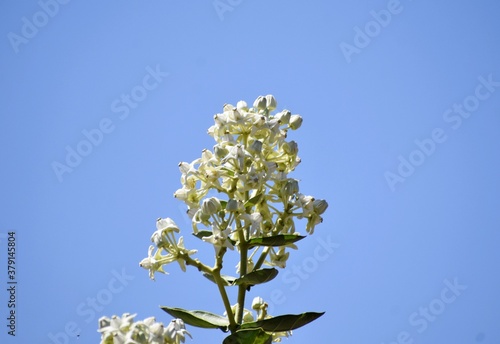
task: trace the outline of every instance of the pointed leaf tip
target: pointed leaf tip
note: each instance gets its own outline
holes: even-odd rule
[[[253,271],[241,277],[234,280],[234,285],[240,285],[244,284],[249,286],[253,286],[253,285],[265,283],[275,278],[278,274],[278,270],[274,268],[267,268],[265,269],[261,269]]]
[[[229,323],[228,319],[222,316],[208,312],[199,310],[186,310],[181,308],[177,308],[162,306],[159,307],[172,316],[176,318],[180,318],[187,324],[198,327],[203,328],[218,328],[227,333]]]
[[[294,235],[290,234],[284,235],[279,235],[267,237],[262,237],[250,239],[248,242],[249,248],[256,246],[271,246],[275,247],[288,245],[303,239],[305,236]]]
[[[322,316],[324,312],[319,313],[315,312],[307,312],[300,314],[291,314],[278,316],[271,318],[263,320],[250,323],[245,323],[241,325],[241,329],[245,329],[260,328],[267,332],[277,332],[288,331],[296,329],[301,327],[313,321]]]

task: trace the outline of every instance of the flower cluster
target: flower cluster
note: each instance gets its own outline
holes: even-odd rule
[[[265,283],[275,278],[279,271],[273,267],[285,268],[290,254],[289,249],[297,249],[295,242],[304,238],[296,229],[295,220],[306,220],[305,231],[313,235],[316,226],[322,222],[322,215],[328,207],[327,201],[301,193],[298,180],[289,176],[300,163],[298,144],[288,138],[288,133],[301,127],[302,117],[287,110],[273,113],[277,106],[276,99],[271,95],[258,97],[250,108],[245,101],[240,101],[235,105],[225,104],[222,113],[214,115],[214,124],[207,130],[216,142],[212,149],[203,149],[201,157],[189,163],[183,162],[179,163],[182,187],[174,192],[174,197],[186,203],[194,235],[215,249],[215,265],[210,266],[191,256],[198,251],[185,248],[183,237],[175,238],[181,230],[171,218],[161,218],[157,220],[147,257],[140,262],[140,266],[149,271],[150,278],[154,280],[156,271],[165,274],[164,265],[175,262],[186,272],[186,265],[194,266],[218,287],[226,311],[225,317],[204,311],[190,311],[179,308],[161,307],[175,319],[166,328],[152,317],[138,322],[132,322],[135,315],[125,314],[121,317],[102,318],[98,321],[102,340],[101,344],[184,343],[187,332],[183,322],[205,328],[216,328],[231,332],[230,342],[247,343],[253,335],[262,340],[280,342],[283,337],[289,337],[294,329],[318,318],[324,313],[309,312],[276,319],[280,324],[277,328],[275,321],[267,312],[268,304],[258,297],[253,300],[252,308],[256,313],[244,308],[245,293],[258,284]],[[224,256],[229,250],[238,251],[240,259],[235,269],[238,277],[222,274]],[[225,287],[234,287],[238,289],[238,303],[232,307]],[[274,268],[262,268],[263,263]]]
[[[101,334],[101,344],[177,344],[185,342],[185,335],[191,336],[185,328],[184,322],[180,319],[175,319],[171,321],[167,327],[156,321],[154,317],[147,318],[142,321],[133,322],[136,314],[124,313],[122,317],[114,316],[110,318],[102,316],[99,320],[99,328],[98,330]]]
[[[148,270],[150,278],[154,280],[154,273],[157,272],[166,273],[163,269],[163,265],[176,261],[178,262],[182,270],[186,272],[185,260],[191,255],[197,252],[196,250],[187,250],[184,246],[183,237],[181,236],[176,243],[174,232],[179,232],[179,228],[172,219],[168,218],[163,219],[159,218],[156,224],[157,229],[152,235],[151,240],[156,246],[151,245],[149,248],[149,252],[148,257],[143,259],[140,263],[140,266]],[[162,251],[167,254],[162,255]],[[155,250],[157,251],[153,254]]]
[[[200,157],[190,163],[182,161],[179,165],[182,187],[173,194],[188,206],[188,214],[192,220],[194,234],[201,230],[212,232],[202,239],[214,245],[217,254],[223,247],[231,249],[242,240],[284,234],[298,234],[295,227],[294,218],[307,220],[306,231],[312,235],[316,225],[322,222],[322,215],[328,206],[327,202],[300,193],[298,180],[288,176],[300,162],[297,142],[287,139],[288,130],[297,130],[302,125],[302,117],[287,110],[272,114],[278,104],[272,95],[258,97],[250,109],[245,101],[239,101],[236,106],[226,104],[223,108],[223,112],[214,116],[214,125],[209,128],[208,133],[217,141],[212,150],[204,149]],[[277,252],[273,249],[267,264],[275,266],[284,267],[288,258],[287,247],[281,247]],[[220,197],[209,197],[212,190],[224,195]],[[237,235],[238,229],[244,229],[244,236]]]

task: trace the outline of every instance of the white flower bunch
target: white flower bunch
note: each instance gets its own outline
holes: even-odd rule
[[[156,321],[154,317],[150,317],[141,321],[134,322],[135,314],[124,313],[121,317],[114,316],[110,318],[102,316],[99,320],[99,328],[98,330],[101,334],[101,344],[177,344],[185,342],[185,335],[191,336],[185,328],[184,322],[180,319],[175,319],[171,321],[167,327]]]
[[[196,237],[213,246],[215,257],[213,267],[192,257],[198,250],[185,249],[183,237],[175,238],[181,230],[171,218],[157,219],[156,230],[151,237],[152,244],[147,257],[140,262],[140,266],[149,271],[150,278],[154,280],[156,272],[165,273],[164,266],[175,261],[184,272],[187,265],[195,266],[203,275],[216,284],[226,311],[223,316],[203,311],[189,311],[179,308],[161,307],[168,313],[178,318],[165,329],[149,318],[142,322],[132,323],[128,314],[123,317],[103,318],[99,330],[102,334],[102,343],[118,343],[117,338],[136,341],[119,341],[119,343],[175,343],[184,342],[184,334],[188,334],[181,319],[192,325],[205,328],[218,328],[232,333],[223,343],[263,343],[278,342],[292,334],[292,330],[314,320],[323,314],[310,312],[301,314],[272,317],[267,313],[267,304],[259,298],[254,299],[252,307],[257,313],[255,318],[250,310],[244,308],[246,292],[255,285],[268,282],[278,275],[276,267],[284,269],[290,254],[289,249],[297,249],[296,242],[304,238],[297,230],[295,220],[306,219],[305,229],[308,234],[313,234],[316,226],[323,221],[322,216],[329,204],[325,201],[300,192],[299,181],[289,176],[301,162],[298,156],[298,143],[288,139],[288,133],[301,127],[303,120],[301,116],[285,110],[272,114],[277,106],[276,99],[271,95],[258,97],[250,108],[245,101],[240,101],[235,105],[225,104],[222,113],[214,115],[214,124],[208,130],[208,134],[216,140],[212,150],[204,149],[200,157],[190,163],[184,162],[179,163],[181,187],[174,193],[174,197],[186,203],[193,233]],[[221,274],[224,256],[229,251],[237,252],[240,258],[235,270],[237,277]],[[238,287],[237,303],[232,307],[226,292],[226,287]],[[263,264],[272,268],[262,268]]]

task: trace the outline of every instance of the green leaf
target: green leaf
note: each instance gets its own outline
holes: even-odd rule
[[[191,311],[178,308],[173,308],[164,306],[160,306],[160,308],[172,316],[176,318],[182,319],[185,323],[194,326],[204,328],[218,328],[227,333],[229,323],[228,319],[219,315],[204,311],[196,310]]]
[[[319,313],[313,312],[307,312],[302,314],[292,315],[292,314],[277,316],[272,318],[250,323],[245,323],[241,325],[240,329],[254,329],[259,328],[267,332],[280,332],[293,330],[303,326],[315,320],[324,314],[324,312]]]
[[[208,237],[212,235],[213,235],[212,231],[206,230],[202,230],[195,233],[191,233],[195,236],[200,239],[202,239],[204,237]]]
[[[225,282],[225,286],[230,286],[234,284],[234,281],[238,278],[226,275],[221,275],[221,277]],[[205,277],[214,283],[216,283],[214,278],[212,274],[208,273],[203,273],[204,278]]]
[[[196,233],[192,233],[194,236],[202,240],[204,236],[205,237],[208,237],[214,234],[212,233],[214,232],[207,230],[201,230]],[[229,238],[227,238],[234,246],[236,243],[237,242]]]
[[[220,202],[222,210],[223,209],[225,209],[227,205],[227,201],[223,200],[218,201]]]
[[[282,246],[294,243],[306,237],[304,236],[295,235],[289,234],[284,235],[278,235],[274,236],[266,237],[253,238],[248,241],[249,248],[256,246]]]
[[[267,333],[260,329],[253,329],[249,330],[240,330],[232,334],[224,339],[223,344],[268,344],[272,343],[272,335]]]
[[[236,285],[240,285],[244,284],[250,286],[267,282],[275,278],[278,274],[278,270],[274,268],[269,268],[263,269],[256,270],[244,275],[241,277],[236,279],[233,284]]]
[[[244,206],[245,208],[253,206],[257,204],[258,204],[262,197],[263,193],[260,193],[250,198],[249,200],[245,202]]]

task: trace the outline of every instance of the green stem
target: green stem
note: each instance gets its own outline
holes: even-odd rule
[[[232,311],[230,303],[224,286],[224,282],[222,278],[220,273],[220,269],[215,269],[212,273],[213,278],[217,285],[227,314],[228,316],[229,324],[229,328],[232,334],[237,327],[237,323],[235,322],[234,315]]]
[[[264,262],[271,248],[272,247],[265,247],[262,252],[259,258],[254,267],[254,271],[255,270],[261,269],[260,268]]]
[[[186,265],[190,265],[195,267],[200,271],[207,273],[212,274],[213,270],[208,266],[202,263],[197,259],[194,259],[190,257],[186,254],[181,254],[180,257],[185,261]]]
[[[232,334],[238,326],[234,319],[234,315],[232,311],[228,296],[225,289],[225,282],[222,278],[220,273],[222,266],[223,257],[227,249],[223,247],[216,256],[216,262],[214,267],[211,273],[217,285],[228,317],[229,323],[229,328]]]
[[[221,276],[220,272],[222,268],[222,259],[225,252],[227,248],[222,248],[216,258],[216,263],[213,269],[202,263],[197,259],[193,259],[186,254],[181,256],[185,261],[186,265],[191,265],[197,267],[199,271],[207,273],[213,276],[214,280],[217,285],[220,294],[228,317],[229,323],[229,327],[232,333],[237,327],[237,323],[235,321],[233,312],[232,312],[230,303],[225,289],[225,283]]]
[[[239,246],[240,252],[240,278],[247,274],[248,247],[243,228],[241,227],[241,223],[238,223]],[[238,302],[236,322],[240,325],[242,322],[244,308],[246,291],[246,285],[243,284],[238,286],[238,298],[237,302]]]

